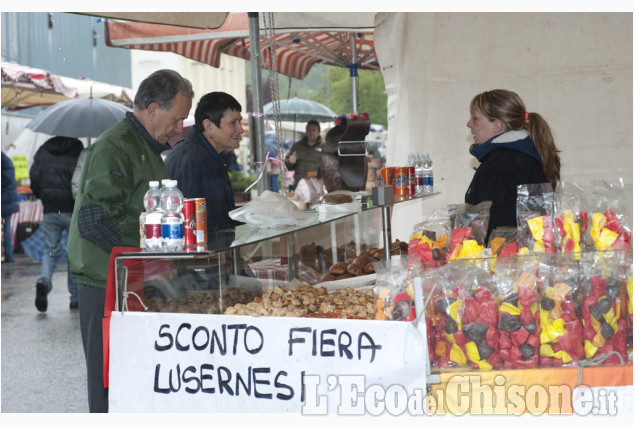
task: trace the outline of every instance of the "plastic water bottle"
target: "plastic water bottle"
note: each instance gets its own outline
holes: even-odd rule
[[[184,247],[183,215],[182,210],[184,201],[183,196],[178,188],[176,180],[171,180],[165,184],[165,190],[161,196],[161,204],[162,212],[161,223],[162,245],[163,251],[170,252],[183,251]]]
[[[433,174],[433,162],[428,153],[423,153],[422,163],[424,182],[424,194],[429,194],[433,193],[434,189]]]
[[[162,246],[162,240],[161,217],[162,215],[160,202],[161,200],[161,194],[158,181],[149,181],[149,189],[144,196],[145,219],[144,226],[144,244],[147,251],[160,251]]]
[[[415,196],[422,196],[424,193],[424,181],[423,158],[423,154],[416,154],[414,163],[415,171]]]

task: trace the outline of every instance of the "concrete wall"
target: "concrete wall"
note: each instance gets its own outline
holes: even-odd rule
[[[632,188],[633,174],[633,15],[629,13],[378,13],[376,17],[375,44],[388,94],[388,166],[404,165],[409,152],[429,152],[434,161],[435,187],[441,194],[428,200],[411,202],[406,206],[397,205],[393,211],[393,238],[407,239],[413,226],[435,210],[451,203],[462,203],[477,162],[467,151],[472,139],[466,124],[469,117],[469,102],[476,93],[502,87],[517,92],[530,112],[539,112],[551,126],[562,160],[561,179],[588,186],[596,179],[611,180],[620,177]]]

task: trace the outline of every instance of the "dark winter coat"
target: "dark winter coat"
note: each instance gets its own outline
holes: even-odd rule
[[[504,226],[517,227],[516,215],[517,185],[549,182],[542,169],[538,154],[533,142],[525,130],[505,133],[487,141],[470,151],[480,162],[465,196],[465,202],[474,205],[484,201],[492,201],[488,231],[488,239],[492,229]]]
[[[293,144],[285,158],[285,164],[288,170],[294,170],[295,187],[297,186],[301,179],[308,177],[309,172],[318,172],[320,167],[322,160],[322,150],[321,137],[314,146],[309,146],[306,136]],[[295,164],[290,164],[289,157],[294,154],[298,156]],[[321,178],[319,172],[317,178]]]
[[[224,229],[232,228],[239,223],[230,219],[229,212],[235,209],[234,197],[226,165],[221,157],[203,135],[195,127],[191,127],[188,131],[186,138],[175,145],[166,158],[165,164],[171,179],[177,180],[177,186],[185,198],[205,198],[207,211],[207,230],[209,234]]]
[[[75,138],[56,136],[46,141],[38,150],[35,155],[34,160],[29,172],[31,188],[35,196],[42,201],[44,213],[56,212],[73,213],[74,200],[71,188],[71,181],[79,155],[84,147],[81,141]]]
[[[1,213],[2,217],[5,217],[19,211],[19,201],[17,189],[17,182],[15,176],[15,169],[12,160],[2,152],[2,160],[1,164],[2,170],[2,175],[1,179],[2,183],[1,196]]]

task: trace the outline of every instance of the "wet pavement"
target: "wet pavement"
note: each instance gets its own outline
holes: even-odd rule
[[[39,276],[41,264],[23,254],[15,254],[15,262],[1,264],[1,358],[1,398],[0,412],[5,413],[88,413],[86,390],[86,371],[80,333],[78,311],[69,309],[69,296],[66,286],[66,264],[59,263],[53,276],[53,289],[48,295],[48,312],[40,313],[35,306],[35,282]]]

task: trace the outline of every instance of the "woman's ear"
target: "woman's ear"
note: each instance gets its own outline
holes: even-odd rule
[[[495,119],[493,125],[494,123],[494,130],[496,133],[500,133],[504,127],[504,126],[501,120],[499,119]]]

